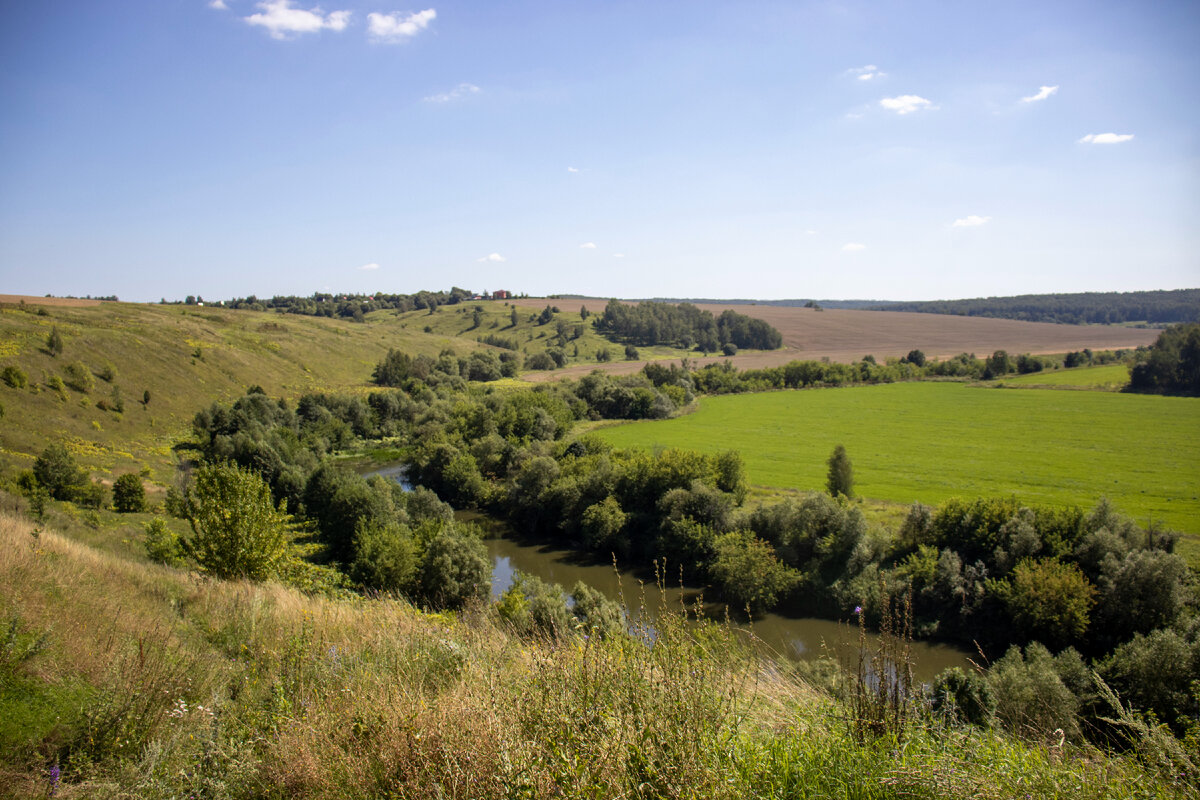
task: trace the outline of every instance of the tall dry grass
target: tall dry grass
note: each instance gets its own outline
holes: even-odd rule
[[[679,612],[660,619],[642,637],[523,639],[510,634],[484,606],[454,616],[425,614],[396,599],[341,601],[308,597],[282,586],[212,581],[163,567],[131,563],[64,538],[16,516],[0,516],[0,613],[19,620],[23,637],[49,632],[48,647],[2,673],[0,711],[27,713],[27,735],[2,740],[0,796],[134,798],[202,797],[441,798],[1041,797],[1171,797],[1190,792],[1120,757],[1034,746],[987,731],[939,728],[913,721],[901,736],[858,741],[844,709],[827,696],[754,657],[719,625],[688,627]]]

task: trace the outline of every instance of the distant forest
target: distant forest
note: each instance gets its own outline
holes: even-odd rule
[[[315,293],[308,297],[292,296],[274,296],[270,298],[260,298],[254,295],[217,302],[227,308],[259,311],[273,310],[278,312],[314,316],[352,318],[361,321],[364,314],[383,309],[392,309],[403,312],[455,304],[480,297],[472,292],[453,286],[449,291],[421,291],[411,294],[397,294]],[[182,304],[187,305],[201,305],[206,302],[202,297],[189,294]],[[503,295],[507,298],[508,292],[498,292]]]
[[[790,299],[784,300],[713,299],[675,299],[670,302],[680,302],[797,307],[841,308],[871,310],[900,311],[988,317],[1071,324],[1111,324],[1135,322],[1162,324],[1200,321],[1200,289],[1127,292],[1094,292],[1063,294],[1045,294],[951,300],[919,301],[833,300]]]
[[[1119,292],[1032,295],[924,302],[889,302],[866,307],[881,310],[905,311],[1005,318],[1023,320],[1077,324],[1092,323],[1110,324],[1131,322],[1168,323],[1200,321],[1200,288],[1165,291]]]

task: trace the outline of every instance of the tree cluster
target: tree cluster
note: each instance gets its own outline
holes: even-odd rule
[[[1161,333],[1148,352],[1138,354],[1139,360],[1132,368],[1129,389],[1136,392],[1200,395],[1200,322],[1169,327]]]
[[[763,350],[777,349],[782,346],[782,335],[765,321],[727,310],[718,317],[689,303],[674,305],[649,301],[634,305],[624,304],[614,299],[610,301],[595,323],[596,330],[618,341],[638,346],[667,345],[684,349],[694,349],[706,352],[720,352],[727,346]]]

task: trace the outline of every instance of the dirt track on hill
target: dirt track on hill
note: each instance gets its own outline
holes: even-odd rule
[[[783,334],[783,349],[738,355],[728,359],[741,370],[781,365],[797,359],[828,360],[846,363],[857,361],[869,353],[881,362],[888,357],[902,357],[915,348],[921,350],[930,358],[945,359],[966,351],[982,357],[1002,348],[1012,354],[1052,354],[1084,349],[1105,350],[1151,345],[1158,335],[1158,330],[1094,325],[1068,325],[989,318],[902,312],[835,309],[821,310],[776,306],[697,304],[717,315],[727,309],[765,320]],[[640,370],[644,360],[593,365],[579,365],[544,373],[529,373],[525,379],[536,381],[586,374],[595,369],[622,375]],[[564,311],[577,312],[582,304],[594,313],[602,311],[607,300],[552,300],[530,298],[511,301],[520,306],[539,309],[550,303]],[[699,364],[726,359],[719,357],[689,359]]]

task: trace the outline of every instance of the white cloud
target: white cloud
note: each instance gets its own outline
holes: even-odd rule
[[[845,243],[841,249],[845,252],[857,252],[865,250],[867,248],[863,243]]]
[[[208,7],[218,10],[227,10],[228,8],[227,4],[222,0],[211,0]]]
[[[504,262],[508,259],[497,253],[494,252],[484,257],[477,259],[478,262]]]
[[[359,270],[366,271],[371,271],[378,270],[381,266],[377,263],[372,262],[358,267]]]
[[[888,110],[894,111],[901,115],[905,115],[920,110],[937,108],[929,100],[919,96],[913,95],[903,95],[891,98],[884,98],[880,100],[880,105],[884,108]]]
[[[248,24],[265,27],[272,38],[279,39],[287,39],[291,34],[314,33],[327,28],[339,32],[347,27],[351,15],[350,11],[335,11],[325,15],[318,6],[309,11],[292,7],[292,0],[265,0],[256,6],[263,11],[243,18]]]
[[[966,217],[957,219],[952,223],[952,227],[958,228],[963,227],[976,227],[984,225],[991,220],[990,216],[969,215]]]
[[[886,77],[886,73],[882,72],[874,65],[865,65],[847,70],[847,74],[855,76],[859,81],[870,81],[879,78]]]
[[[482,91],[479,87],[469,83],[461,83],[451,91],[429,96],[424,98],[425,102],[442,103],[447,103],[469,95],[480,93]]]
[[[587,242],[578,246],[582,249],[596,249],[597,245],[593,242]]]
[[[430,8],[422,11],[407,15],[402,13],[386,14],[372,12],[368,14],[368,34],[373,40],[388,43],[398,43],[414,37],[421,31],[427,28],[437,15],[435,9]]]
[[[568,166],[566,170],[570,173],[579,173],[580,171],[577,167]]]
[[[1077,141],[1080,143],[1103,144],[1115,144],[1129,141],[1134,138],[1134,134],[1101,133],[1103,134],[1088,134]]]
[[[615,258],[621,259],[626,257],[624,253],[614,253],[613,256]]]
[[[1056,93],[1059,87],[1060,86],[1042,86],[1037,93],[1031,96],[1021,98],[1021,102],[1026,103],[1030,103],[1044,100]]]
[[[812,229],[808,229],[803,232],[806,236],[816,235],[818,233],[816,230]]]

